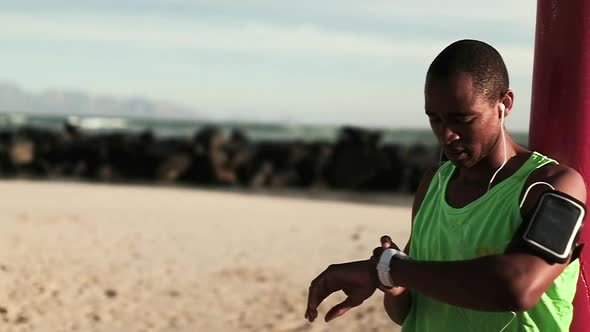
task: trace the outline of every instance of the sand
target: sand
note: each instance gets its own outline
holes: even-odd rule
[[[50,182],[0,181],[0,331],[326,331],[398,331],[398,327],[386,317],[381,305],[382,297],[379,291],[369,301],[329,324],[319,320],[311,324],[303,318],[309,282],[329,264],[367,258],[381,235],[388,234],[401,246],[405,244],[409,233],[410,208],[408,199],[389,205],[364,204],[278,195],[260,195],[191,189],[137,186],[122,186]],[[320,308],[320,316],[341,299],[341,295],[332,298]]]

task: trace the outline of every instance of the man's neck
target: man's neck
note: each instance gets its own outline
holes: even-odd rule
[[[504,145],[501,139],[496,143],[490,154],[471,167],[459,169],[458,178],[461,182],[468,183],[477,183],[482,182],[482,180],[490,181],[493,175],[504,163],[506,157],[506,164],[523,149],[514,143],[511,137],[506,132],[505,136],[506,142],[506,154],[504,154]],[[493,183],[497,183],[497,179],[503,178],[499,173]]]

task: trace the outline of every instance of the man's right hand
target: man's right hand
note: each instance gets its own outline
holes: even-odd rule
[[[377,247],[373,250],[373,254],[372,259],[376,259],[378,261],[384,249],[391,248],[398,250],[400,250],[399,248],[392,240],[389,235],[385,235],[380,238],[381,246]]]
[[[390,248],[400,250],[398,246],[393,242],[390,236],[385,235],[380,238],[381,246],[374,249],[373,251],[373,255],[371,259],[376,259],[377,263],[384,249]],[[405,287],[397,287],[389,289],[384,287],[379,283],[378,288],[385,293],[389,293],[390,295],[397,296],[405,291]]]

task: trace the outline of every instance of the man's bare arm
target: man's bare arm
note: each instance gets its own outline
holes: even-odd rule
[[[395,260],[391,266],[391,274],[396,283],[446,303],[473,309],[492,311],[520,311],[529,309],[537,303],[542,295],[565,268],[567,264],[551,264],[539,257],[525,251],[515,249],[504,254],[483,257],[471,260],[447,262],[420,262]],[[557,168],[548,168],[549,174],[543,174],[532,180],[542,180],[553,184],[555,189],[568,194],[582,201],[586,201],[586,191],[583,180],[578,173],[569,168],[561,166]],[[543,192],[538,191],[526,200],[534,203]]]

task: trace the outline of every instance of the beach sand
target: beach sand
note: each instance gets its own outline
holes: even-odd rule
[[[359,308],[328,324],[321,319],[310,324],[303,318],[309,282],[329,264],[367,258],[382,234],[388,234],[402,247],[409,236],[410,204],[408,199],[391,204],[367,204],[295,197],[177,188],[21,181],[3,181],[0,187],[0,331],[342,331],[399,331],[398,327],[386,317],[381,304],[382,296],[379,291]],[[328,300],[320,309],[321,316],[343,297],[339,294]]]

